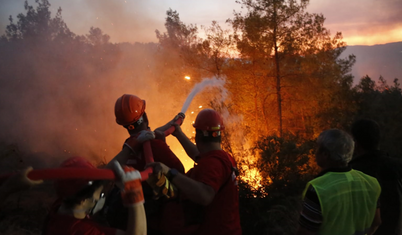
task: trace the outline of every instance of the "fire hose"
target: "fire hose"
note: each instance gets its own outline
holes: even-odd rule
[[[77,179],[100,180],[116,180],[116,175],[112,170],[108,169],[90,169],[76,168],[70,167],[72,168],[57,168],[41,169],[33,170],[28,173],[28,178],[32,180],[44,180],[67,179]],[[143,149],[145,160],[147,164],[154,162],[150,141],[143,142]],[[142,182],[148,179],[150,174],[154,171],[151,167],[141,171]],[[6,180],[15,173],[6,174],[0,175],[0,184]],[[178,117],[175,121],[176,124],[181,125],[184,119],[184,114],[179,113]],[[172,126],[165,131],[164,130],[165,137],[173,133],[176,127]]]

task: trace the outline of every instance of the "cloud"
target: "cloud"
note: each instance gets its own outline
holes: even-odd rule
[[[323,13],[327,20],[326,21],[325,26],[333,32],[340,31],[343,33],[345,40],[348,44],[363,44],[367,45],[371,44],[384,43],[402,40],[401,33],[402,35],[402,1],[398,0],[384,0],[380,1],[374,0],[356,0],[352,1],[346,0],[330,1],[312,0],[307,10],[310,12],[319,13]]]

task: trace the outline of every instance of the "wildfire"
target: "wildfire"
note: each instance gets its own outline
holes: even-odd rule
[[[244,171],[245,173],[246,174],[241,176],[243,180],[247,182],[250,185],[255,188],[258,188],[262,186],[261,183],[262,178],[258,170],[255,168],[245,167],[248,168]],[[269,182],[271,182],[270,178],[269,180],[268,178]]]
[[[190,80],[192,78],[190,76],[186,76],[184,77],[186,80]]]

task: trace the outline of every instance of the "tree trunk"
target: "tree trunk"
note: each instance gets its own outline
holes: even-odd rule
[[[280,73],[279,60],[277,40],[277,21],[276,17],[277,11],[275,3],[274,4],[274,21],[275,23],[273,31],[274,50],[275,62],[275,66],[276,84],[277,98],[278,110],[279,128],[278,126],[279,137],[282,137],[283,132],[282,129],[282,109],[281,105],[282,101],[281,96],[281,83],[280,78],[281,80]]]

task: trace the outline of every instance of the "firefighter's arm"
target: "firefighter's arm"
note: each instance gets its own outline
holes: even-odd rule
[[[1,185],[0,186],[0,206],[1,206],[10,194],[14,193],[19,191],[28,189],[36,185],[43,183],[43,180],[35,180],[37,181],[32,180],[27,177],[28,173],[33,170],[32,167],[28,167],[28,168],[14,175],[13,175],[8,179]]]
[[[203,183],[192,179],[183,174],[179,173],[172,179],[172,183],[184,194],[185,194],[188,199],[194,202],[205,206],[210,204],[213,200],[215,196],[215,192],[212,187]],[[154,168],[154,173],[157,174],[160,172],[165,175],[168,175],[170,168],[163,164],[163,163],[156,162],[147,165]]]
[[[120,163],[121,164],[126,164],[128,160],[132,154],[132,150],[129,148],[125,146],[124,146],[122,150],[107,164],[106,168],[111,169],[113,169],[113,162],[116,161]]]
[[[376,211],[374,219],[370,228],[368,232],[367,231],[367,235],[371,235],[375,233],[375,232],[381,224],[382,222],[381,217],[380,208],[377,208]]]
[[[186,152],[188,156],[194,160],[195,162],[196,157],[199,156],[199,152],[197,147],[196,146],[183,132],[181,128],[178,124],[174,124],[173,126],[175,126],[175,131],[171,134],[174,135],[176,137]]]
[[[186,116],[182,113],[180,113],[177,115],[170,121],[164,125],[155,129],[155,131],[165,132],[166,131],[175,124],[176,121],[180,118],[184,119],[185,117]]]
[[[125,231],[121,230],[117,230],[116,235],[146,235],[146,219],[144,207],[143,205],[139,205],[137,206],[128,208],[128,215],[127,230]]]
[[[146,219],[144,207],[144,198],[143,194],[141,181],[141,177],[140,173],[136,170],[130,167],[125,166],[124,170],[119,163],[113,161],[113,169],[119,180],[115,183],[121,190],[122,201],[124,205],[128,208],[128,213],[127,228],[125,232],[121,231],[117,231],[116,235],[146,235],[147,231],[146,226]]]
[[[113,169],[113,164],[111,162],[116,161],[123,165],[127,163],[127,160],[133,157],[132,155],[138,155],[142,146],[144,142],[155,138],[155,133],[151,131],[144,130],[138,133],[140,134],[136,137],[130,137],[124,144],[122,151],[121,151],[107,164],[106,168],[111,169]]]

